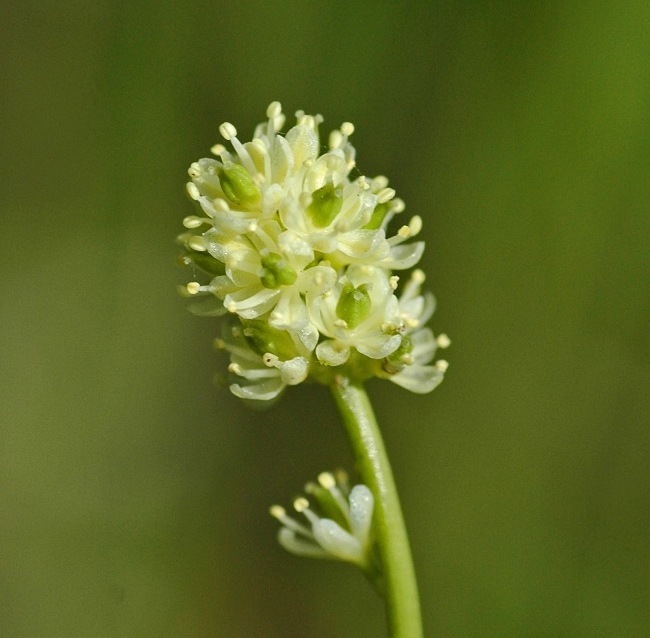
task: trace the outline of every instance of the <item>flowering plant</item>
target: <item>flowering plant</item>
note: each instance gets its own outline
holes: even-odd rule
[[[420,636],[417,595],[407,540],[387,458],[362,383],[373,376],[387,379],[415,393],[428,393],[441,382],[448,363],[434,360],[437,348],[450,345],[446,335],[435,336],[426,324],[434,310],[434,297],[421,289],[426,277],[419,268],[403,280],[398,274],[416,265],[425,249],[423,241],[410,241],[422,228],[422,219],[416,215],[391,234],[391,221],[405,209],[384,176],[368,179],[356,171],[355,150],[349,140],[355,128],[348,121],[330,133],[328,147],[322,150],[319,132],[322,116],[296,112],[296,124],[282,135],[285,117],[277,101],[267,107],[267,120],[256,127],[252,140],[242,144],[232,123],[223,123],[219,131],[232,150],[219,143],[212,148],[213,157],[192,163],[187,191],[200,210],[183,220],[186,231],[178,238],[184,250],[182,261],[204,273],[203,281],[191,281],[180,289],[183,294],[196,299],[192,311],[205,316],[224,316],[217,346],[229,353],[230,391],[239,397],[260,402],[274,400],[288,387],[310,380],[329,386],[341,411],[365,482],[347,491],[327,472],[310,489],[321,509],[330,512],[331,517],[318,518],[304,498],[294,501],[296,510],[307,516],[311,529],[288,517],[278,505],[271,511],[283,524],[279,539],[285,547],[297,553],[334,557],[359,565],[375,582],[384,582],[394,636]]]

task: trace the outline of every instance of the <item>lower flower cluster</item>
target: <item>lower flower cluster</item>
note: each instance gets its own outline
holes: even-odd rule
[[[278,541],[288,551],[296,555],[349,562],[359,567],[369,574],[375,574],[379,571],[373,543],[372,529],[374,498],[370,489],[362,483],[350,488],[346,472],[339,471],[334,474],[327,472],[320,473],[317,483],[311,482],[305,485],[306,496],[300,496],[294,500],[293,507],[296,513],[302,515],[304,522],[291,518],[282,506],[276,504],[270,508],[270,514],[282,524],[278,534]]]
[[[437,337],[425,325],[434,310],[433,295],[420,291],[425,278],[422,270],[415,270],[403,285],[394,272],[414,267],[424,250],[423,241],[407,242],[421,231],[422,221],[417,215],[390,237],[388,225],[405,207],[385,178],[352,177],[356,153],[348,139],[355,128],[348,122],[330,134],[328,151],[321,153],[318,129],[323,117],[297,113],[297,124],[285,134],[280,133],[285,117],[276,101],[267,108],[268,121],[258,126],[251,142],[240,143],[234,125],[225,122],[219,130],[234,151],[217,144],[212,150],[217,159],[203,159],[191,165],[188,192],[202,212],[184,219],[185,232],[178,238],[185,250],[182,261],[207,275],[204,282],[192,281],[182,288],[182,293],[203,302],[192,305],[196,313],[211,316],[227,315],[217,346],[230,354],[231,391],[239,397],[263,401],[277,397],[286,387],[311,379],[329,384],[333,375],[343,373],[359,380],[375,376],[386,378],[413,392],[427,393],[441,382],[447,365],[442,359],[434,363],[436,350],[450,344],[445,334]]]

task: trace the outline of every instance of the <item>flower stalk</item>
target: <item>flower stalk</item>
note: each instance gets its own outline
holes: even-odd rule
[[[388,622],[392,638],[422,638],[422,629],[419,596],[407,533],[390,464],[372,406],[362,384],[343,377],[338,377],[331,386],[331,390],[347,431],[356,459],[358,469],[364,482],[372,491],[375,497],[374,520],[374,532],[383,570],[383,588],[386,599]]]

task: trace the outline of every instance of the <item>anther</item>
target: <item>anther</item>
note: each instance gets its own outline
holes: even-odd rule
[[[325,489],[329,490],[335,487],[336,483],[334,477],[331,473],[327,472],[323,472],[317,476],[318,481],[321,486]]]
[[[309,507],[309,502],[303,497],[299,497],[294,500],[293,505],[294,509],[299,513],[306,511]]]
[[[193,281],[195,282],[190,282],[186,285],[186,289],[188,293],[188,294],[193,295],[197,294],[201,289],[201,285],[197,282]]]
[[[426,279],[426,275],[421,269],[417,269],[412,272],[411,278],[413,282],[420,285],[424,283]]]
[[[451,341],[449,337],[444,333],[441,333],[436,339],[436,343],[439,348],[444,349],[450,346],[451,345]]]
[[[413,236],[418,234],[421,230],[423,224],[421,216],[416,215],[411,219],[409,223],[409,227]]]
[[[346,136],[349,136],[353,134],[355,129],[353,124],[349,122],[345,122],[341,125],[340,129],[341,133]]]
[[[405,209],[405,205],[404,201],[398,198],[397,198],[392,201],[392,203],[391,210],[396,214],[401,213]]]
[[[269,104],[266,111],[266,114],[269,119],[273,119],[281,115],[282,111],[281,103],[278,101],[274,101]]]
[[[220,156],[224,153],[226,152],[226,147],[219,143],[214,145],[213,145],[210,150],[212,154],[216,156]]]
[[[377,199],[378,203],[382,204],[387,202],[394,198],[396,194],[395,190],[391,188],[384,188],[377,193]]]
[[[395,275],[394,275],[389,278],[389,283],[392,290],[396,290],[398,286],[399,278],[399,276]]]
[[[237,131],[233,124],[225,122],[220,125],[219,130],[222,137],[226,140],[230,140],[237,135]]]
[[[409,226],[404,225],[399,229],[397,234],[401,237],[403,238],[407,238],[411,236],[411,230]]]
[[[194,200],[198,200],[201,196],[200,192],[197,186],[192,182],[188,182],[186,186],[186,189],[190,197]]]
[[[282,506],[278,505],[272,505],[269,510],[270,514],[275,518],[281,521],[286,517],[286,510]]]
[[[203,220],[201,218],[194,216],[189,216],[184,218],[182,223],[185,228],[192,229],[197,228],[203,224]]]
[[[197,236],[191,236],[188,241],[188,246],[192,249],[199,252],[205,252],[207,249],[203,237]]]

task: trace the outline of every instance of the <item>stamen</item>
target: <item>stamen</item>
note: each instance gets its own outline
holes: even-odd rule
[[[202,287],[199,283],[194,281],[195,282],[190,282],[186,285],[186,289],[189,295],[195,295],[200,291]]]
[[[372,179],[371,184],[373,191],[378,193],[382,190],[386,188],[389,182],[388,177],[380,175]]]
[[[219,130],[220,134],[225,140],[229,141],[237,135],[237,130],[230,122],[225,122],[220,125]]]
[[[278,101],[273,101],[268,105],[266,112],[267,118],[273,119],[281,115],[282,111],[281,103]]]
[[[197,186],[192,182],[188,182],[186,186],[186,189],[190,197],[195,201],[200,199],[201,195],[199,190]]]
[[[415,269],[411,275],[411,278],[413,282],[420,285],[424,283],[426,279],[426,276],[424,272],[420,269]]]
[[[189,216],[184,218],[182,223],[185,228],[192,229],[197,228],[208,221],[195,216]]]
[[[398,286],[399,278],[399,276],[395,275],[394,275],[389,278],[389,283],[392,290],[396,290]]]
[[[345,136],[351,136],[354,132],[355,129],[353,124],[350,122],[345,122],[341,125],[340,129],[341,133]]]
[[[398,198],[395,198],[392,203],[391,210],[396,214],[402,213],[405,208],[405,204],[404,201]]]
[[[318,481],[322,487],[328,491],[335,500],[340,509],[344,513],[349,523],[349,504],[338,488],[334,476],[330,473],[324,472],[318,475]]]
[[[421,231],[423,223],[420,216],[416,215],[411,219],[409,223],[409,227],[411,231],[411,236],[415,236]]]
[[[441,333],[436,339],[436,343],[439,348],[444,349],[450,346],[451,345],[451,341],[450,339],[445,333]]]
[[[210,150],[215,156],[220,156],[224,153],[226,152],[226,148],[222,144],[218,143],[214,145],[213,145]]]
[[[382,204],[387,202],[394,198],[396,194],[395,190],[391,188],[384,188],[377,193],[377,199],[378,203]]]
[[[188,241],[188,245],[190,248],[199,252],[205,252],[207,249],[204,238],[200,236],[191,236]]]
[[[438,360],[435,364],[435,366],[439,371],[444,373],[448,368],[449,364],[446,360]]]

